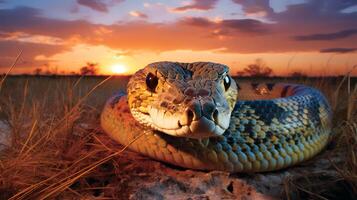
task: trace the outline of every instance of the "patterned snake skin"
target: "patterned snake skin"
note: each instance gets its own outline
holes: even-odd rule
[[[281,169],[309,159],[321,151],[328,142],[331,131],[331,112],[330,107],[324,96],[318,90],[302,85],[276,83],[264,84],[236,83],[228,74],[230,68],[221,64],[204,62],[188,63],[158,62],[149,65],[135,73],[131,78],[128,84],[128,95],[118,94],[112,97],[105,106],[101,116],[101,123],[103,130],[115,140],[124,145],[128,144],[140,135],[139,139],[129,146],[130,149],[158,160],[186,168],[205,170],[218,170],[234,172],[248,172],[269,171]]]

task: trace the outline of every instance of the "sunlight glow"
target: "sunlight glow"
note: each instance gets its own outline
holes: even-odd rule
[[[127,72],[127,66],[126,66],[122,64],[113,64],[115,65],[111,66],[111,72],[115,74],[125,74],[123,73]]]

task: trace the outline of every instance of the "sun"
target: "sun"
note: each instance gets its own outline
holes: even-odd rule
[[[115,64],[111,66],[111,72],[115,74],[125,74],[123,73],[127,72],[127,66],[126,66],[122,64]]]

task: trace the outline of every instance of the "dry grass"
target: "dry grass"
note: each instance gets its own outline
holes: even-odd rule
[[[329,157],[332,165],[334,169],[334,173],[324,171],[311,173],[312,172],[305,172],[298,176],[288,177],[284,182],[284,192],[288,200],[289,199],[355,199],[357,192],[357,154],[356,156],[357,148],[357,124],[355,120],[354,122],[346,122],[335,129],[336,136],[333,138],[336,142],[336,147],[332,149],[333,153],[329,152],[322,155]],[[338,163],[334,160],[336,156],[342,161]]]
[[[333,121],[334,126],[333,129],[333,135],[330,146],[334,146],[332,150],[322,155],[329,159],[336,173],[325,173],[327,172],[311,173],[307,172],[299,176],[289,177],[284,182],[284,191],[287,199],[355,199],[357,195],[357,111],[356,107],[357,101],[357,82],[351,82],[351,78],[348,73],[339,83],[339,84],[334,91],[332,85],[329,86],[330,93],[325,90],[325,94],[329,93],[328,97],[334,112]],[[340,163],[334,160],[339,157]],[[353,90],[351,90],[351,85],[353,86]],[[356,65],[353,69],[357,67]]]
[[[99,127],[98,118],[101,108],[97,108],[97,96],[103,95],[100,101],[104,100],[108,95],[96,92],[95,89],[106,83],[108,79],[102,80],[93,80],[89,79],[78,81],[65,78],[58,80],[51,78],[22,78],[17,77],[8,79],[2,92],[1,104],[2,120],[10,127],[9,144],[5,146],[0,155],[0,199],[31,199],[35,198],[43,199],[60,195],[69,196],[84,196],[69,187],[80,178],[85,182],[86,175],[99,165],[109,160],[119,153],[109,150],[97,136]],[[84,183],[79,189],[91,191],[92,185]]]
[[[93,78],[56,77],[9,77],[5,82],[0,94],[0,120],[10,127],[9,142],[0,152],[0,199],[46,199],[51,198],[82,199],[97,196],[103,199],[114,199],[119,198],[120,193],[106,183],[122,172],[121,164],[116,162],[111,159],[119,155],[118,148],[103,136],[98,121],[100,112],[106,99],[119,89],[125,89],[127,79],[115,78],[103,82],[103,78]],[[307,79],[298,81],[320,88],[335,106],[334,128],[337,142],[336,150],[341,151],[346,161],[344,165],[336,164],[336,176],[328,177],[313,174],[302,181],[301,177],[293,177],[286,181],[287,197],[294,200],[298,197],[325,198],[326,194],[317,192],[315,188],[308,184],[299,184],[319,179],[324,183],[331,182],[341,184],[349,189],[352,194],[357,194],[357,120],[355,104],[357,92],[355,87],[349,94],[347,91],[346,82],[342,83],[337,96],[333,82]]]

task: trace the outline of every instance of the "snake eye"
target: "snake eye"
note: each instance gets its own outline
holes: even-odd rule
[[[146,84],[149,91],[154,92],[155,92],[155,90],[158,84],[158,80],[157,76],[156,76],[151,73],[149,73],[146,78]]]
[[[228,90],[231,84],[231,80],[229,76],[225,76],[223,80],[224,85],[226,92]]]

